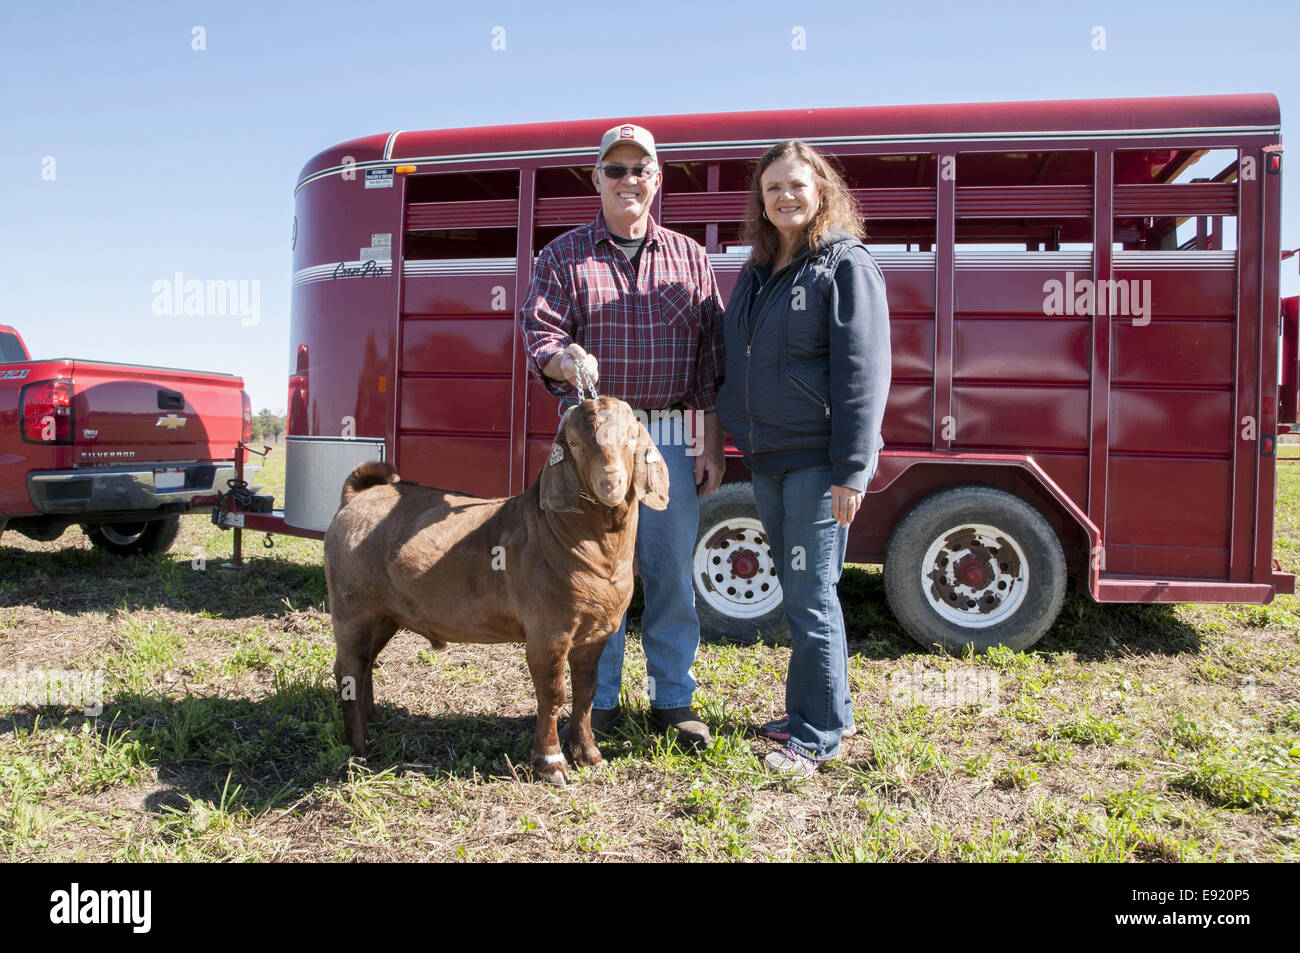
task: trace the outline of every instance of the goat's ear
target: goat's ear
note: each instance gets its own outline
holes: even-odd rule
[[[557,512],[580,512],[579,497],[579,487],[575,471],[576,463],[573,458],[572,452],[568,450],[557,435],[557,441],[553,444],[547,462],[543,467],[539,480],[540,508]]]
[[[669,473],[662,455],[651,439],[645,427],[637,423],[639,432],[635,451],[634,484],[641,502],[655,510],[665,510],[668,504],[669,492]]]

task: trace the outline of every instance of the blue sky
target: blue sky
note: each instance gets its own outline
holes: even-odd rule
[[[459,3],[235,2],[3,3],[0,10],[0,322],[17,326],[36,356],[75,356],[227,371],[243,375],[256,408],[284,409],[287,377],[292,189],[304,161],[329,145],[370,133],[404,129],[749,109],[1273,91],[1281,102],[1284,132],[1300,98],[1295,60],[1300,4],[1269,1],[1248,4],[1103,2],[966,4],[939,0],[914,5],[866,3]],[[236,316],[156,316],[152,285],[178,272],[189,278],[260,281],[260,320],[247,326]],[[1284,192],[1283,247],[1300,247],[1297,173],[1289,168]],[[1295,258],[1283,267],[1283,294],[1300,294]],[[806,30],[807,51],[791,50],[793,27]],[[1093,27],[1106,29],[1106,50],[1092,50]],[[493,28],[505,27],[506,50],[492,50]],[[207,49],[192,50],[193,27],[202,26]],[[54,158],[54,179],[42,178],[47,155]]]

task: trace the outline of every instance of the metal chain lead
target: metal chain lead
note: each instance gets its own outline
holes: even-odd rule
[[[584,390],[589,391],[592,399],[596,399],[598,395],[595,384],[591,377],[587,371],[585,361],[575,361],[575,367],[576,387],[579,403],[584,399]]]

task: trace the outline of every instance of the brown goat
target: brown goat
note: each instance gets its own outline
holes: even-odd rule
[[[372,671],[375,660],[399,627],[425,636],[437,650],[449,642],[490,643],[523,642],[538,701],[532,764],[539,775],[558,785],[568,781],[568,769],[557,738],[557,717],[564,700],[563,664],[568,657],[574,696],[568,748],[578,766],[600,763],[590,721],[599,658],[608,634],[616,629],[631,600],[638,501],[658,510],[668,505],[668,469],[644,428],[624,401],[603,397],[583,401],[566,413],[539,478],[518,497],[487,500],[400,481],[391,464],[371,462],[357,467],[345,482],[340,506],[325,535],[325,568],[336,643],[335,669],[349,744],[359,756],[368,752],[367,722],[374,714]]]

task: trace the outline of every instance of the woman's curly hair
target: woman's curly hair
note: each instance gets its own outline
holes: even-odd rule
[[[759,160],[750,182],[747,214],[741,237],[742,243],[752,247],[747,266],[768,265],[774,261],[780,249],[780,232],[765,216],[761,177],[770,165],[780,159],[788,158],[807,164],[812,170],[822,203],[805,230],[804,241],[808,247],[815,248],[833,227],[842,228],[861,240],[865,238],[864,222],[857,205],[833,157],[825,157],[801,140],[784,140],[770,147]]]

